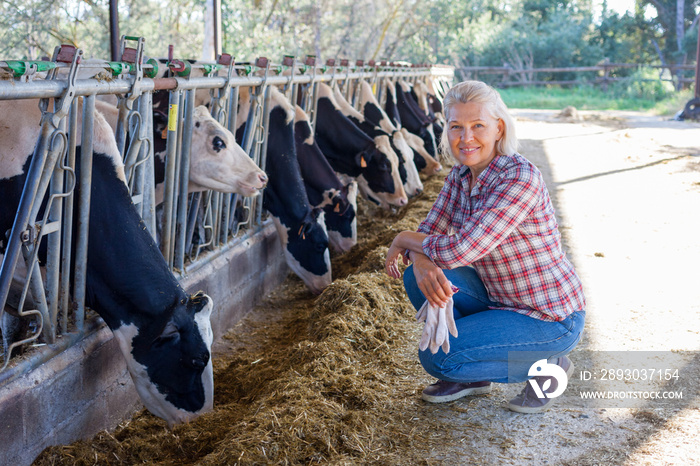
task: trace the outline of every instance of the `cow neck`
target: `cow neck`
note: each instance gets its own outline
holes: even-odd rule
[[[164,321],[176,306],[187,301],[187,296],[169,269],[159,250],[133,205],[126,186],[114,174],[114,165],[108,157],[102,154],[95,154],[93,158],[93,173],[91,197],[88,251],[86,304],[97,312],[113,330],[123,323],[143,324],[135,321],[162,317]]]
[[[350,176],[357,176],[361,173],[360,168],[355,162],[355,156],[360,153],[374,148],[374,141],[339,111],[327,97],[318,99],[316,126],[315,132],[316,140],[324,155],[329,161],[334,170]]]
[[[310,211],[308,198],[303,183],[296,152],[293,130],[293,123],[287,120],[287,111],[277,105],[270,112],[266,164],[265,170],[269,179],[267,187],[264,192],[263,206],[274,216],[283,219],[301,221],[307,217]]]
[[[302,120],[296,122],[294,126],[294,136],[298,162],[311,205],[316,206],[323,202],[323,192],[330,190],[342,191],[342,186],[331,166],[324,156],[315,141],[308,145],[306,142],[311,134],[311,130],[308,121]]]

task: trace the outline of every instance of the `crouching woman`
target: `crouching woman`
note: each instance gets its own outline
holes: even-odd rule
[[[535,383],[525,383],[525,389],[507,405],[514,411],[528,413],[541,412],[549,407],[552,395],[566,379],[556,374],[571,374],[574,366],[567,356],[580,340],[585,320],[585,300],[580,279],[563,252],[553,206],[541,174],[534,165],[518,153],[514,124],[499,94],[481,81],[467,81],[455,85],[446,95],[443,103],[447,123],[440,142],[443,152],[451,154],[457,162],[448,175],[434,205],[416,232],[404,231],[395,236],[387,254],[386,271],[391,277],[400,278],[398,259],[409,265],[404,274],[405,290],[416,310],[427,306],[452,308],[457,337],[447,336],[449,344],[442,351],[420,350],[419,356],[424,369],[439,380],[423,390],[422,399],[439,404],[469,395],[489,393],[492,383],[526,382],[533,375]],[[549,366],[538,375],[538,361]]]

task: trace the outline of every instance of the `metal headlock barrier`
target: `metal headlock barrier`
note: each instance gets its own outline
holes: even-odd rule
[[[51,61],[0,61],[0,100],[40,99],[41,127],[12,229],[0,234],[0,246],[5,246],[0,275],[0,330],[3,340],[3,358],[0,364],[0,385],[23,375],[100,326],[100,318],[86,319],[85,290],[90,198],[93,116],[97,96],[117,96],[118,118],[115,137],[124,162],[126,177],[134,204],[174,274],[181,277],[200,268],[221,253],[259,230],[264,220],[261,195],[253,198],[212,191],[188,193],[194,107],[204,97],[214,118],[235,134],[238,127],[239,88],[250,87],[251,102],[241,146],[259,167],[265,168],[270,86],[279,86],[292,102],[298,102],[315,124],[318,83],[337,85],[353,105],[361,79],[371,83],[378,99],[383,102],[386,83],[399,78],[412,83],[431,76],[440,100],[454,77],[453,67],[339,60],[330,60],[319,66],[312,55],[301,61],[286,55],[280,65],[259,57],[253,64],[236,64],[230,55],[222,54],[216,62],[192,62],[169,58],[166,64],[145,57],[143,38],[121,37],[121,62],[82,60],[83,51],[70,46],[57,46]],[[169,115],[165,156],[165,179],[162,205],[155,205],[153,96],[155,91],[168,91]],[[21,358],[10,359],[17,347],[27,353]],[[78,134],[81,140],[80,161],[76,161]],[[47,253],[40,266],[40,245]],[[74,196],[74,187],[81,186],[79,199]],[[76,177],[76,162],[80,162],[80,177]]]

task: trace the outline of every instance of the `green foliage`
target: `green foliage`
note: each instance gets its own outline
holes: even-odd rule
[[[686,31],[681,51],[671,51],[674,41],[669,13],[676,0],[642,0],[635,14],[619,15],[606,9],[600,18],[594,18],[591,0],[222,0],[223,51],[230,53],[241,63],[264,55],[276,62],[289,53],[301,58],[308,54],[317,55],[321,63],[328,58],[364,59],[441,63],[458,66],[508,66],[516,71],[534,67],[569,67],[594,65],[607,58],[610,62],[659,63],[659,57],[653,45],[657,44],[668,61],[693,60],[697,37],[697,29]],[[70,43],[83,48],[86,57],[109,58],[109,0],[4,0],[0,5],[0,57],[35,59],[51,53],[57,44]],[[201,58],[204,36],[205,0],[119,0],[120,33],[146,38],[146,55],[163,57],[172,43],[178,58]],[[573,73],[567,74],[556,73],[532,75],[513,73],[511,80],[577,80],[584,82],[591,74]],[[685,27],[689,26],[700,5],[700,0],[686,0]],[[660,13],[658,18],[646,19],[641,8],[652,3]],[[629,76],[633,70],[616,70],[613,77]]]
[[[673,115],[684,106],[686,101],[690,99],[691,95],[689,91],[671,94],[659,101],[654,98],[634,97],[618,94],[610,90],[606,92],[599,88],[591,86],[580,86],[570,89],[565,89],[558,87],[518,88],[498,89],[504,101],[509,108],[523,108],[561,110],[568,106],[572,106],[580,110],[623,110],[646,111],[661,115]]]
[[[623,80],[613,83],[610,90],[613,95],[629,99],[639,99],[647,101],[658,102],[669,97],[674,91],[674,87],[670,82],[660,80],[659,71],[648,67],[644,67],[636,70],[628,77]]]
[[[658,60],[654,47],[649,46],[652,40],[658,39],[658,34],[641,15],[634,15],[627,13],[620,15],[607,9],[602,12],[599,24],[592,32],[589,40],[591,44],[600,50],[600,56],[612,63],[652,63]],[[617,76],[630,74],[624,70],[616,70]]]

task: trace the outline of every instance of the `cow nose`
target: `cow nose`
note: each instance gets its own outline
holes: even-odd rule
[[[266,185],[268,181],[268,177],[265,173],[258,175],[259,180],[263,185],[264,186]]]
[[[192,358],[191,363],[192,367],[198,368],[200,369],[205,367],[208,363],[209,359],[209,353],[205,353],[198,356]]]
[[[407,205],[408,201],[409,200],[405,197],[403,197],[399,199],[399,206],[403,206]]]

